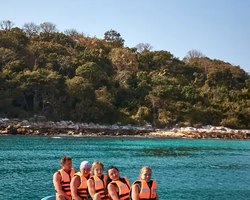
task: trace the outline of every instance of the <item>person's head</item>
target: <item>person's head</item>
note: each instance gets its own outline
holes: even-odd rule
[[[104,167],[103,163],[99,161],[95,161],[92,165],[92,167],[91,171],[96,175],[99,177],[102,175],[104,168]]]
[[[90,173],[91,163],[90,165],[89,161],[83,161],[82,163],[81,161],[80,167],[80,171],[83,175],[83,176],[87,177]]]
[[[141,180],[146,180],[144,181],[149,182],[151,179],[152,170],[151,167],[147,166],[145,166],[141,168],[139,178]]]
[[[113,181],[119,180],[120,177],[118,168],[114,166],[110,166],[107,170],[107,172],[108,178],[112,180]]]
[[[72,166],[72,161],[71,157],[67,156],[65,156],[61,158],[61,165],[62,169],[67,171],[71,170]]]

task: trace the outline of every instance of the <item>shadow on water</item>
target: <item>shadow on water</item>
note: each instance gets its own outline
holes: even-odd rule
[[[172,148],[174,147],[171,147],[167,148],[144,148],[143,151],[146,155],[143,156],[195,156],[200,155],[204,153],[208,153],[206,152],[209,151],[210,155],[215,155],[222,154],[222,151],[242,151],[241,149],[225,148],[204,147],[178,147]]]

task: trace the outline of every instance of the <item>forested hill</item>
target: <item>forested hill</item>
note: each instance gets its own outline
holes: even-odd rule
[[[204,56],[200,52],[193,50],[187,53],[186,57],[182,60],[173,56],[170,51],[152,51],[151,45],[141,43],[134,47],[124,47],[124,40],[118,32],[114,30],[107,31],[103,38],[89,37],[73,29],[62,32],[58,31],[55,24],[48,22],[38,25],[27,23],[21,28],[15,27],[13,22],[3,20],[0,25],[0,115],[11,118],[17,117],[26,118],[36,114],[43,115],[52,120],[69,120],[81,122],[90,122],[102,124],[139,124],[150,123],[157,127],[171,126],[177,123],[182,126],[221,125],[233,128],[250,128],[250,76],[243,69],[220,60],[214,60]]]

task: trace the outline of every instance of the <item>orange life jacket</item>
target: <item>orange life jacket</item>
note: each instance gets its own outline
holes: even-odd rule
[[[138,180],[136,181],[135,181],[133,185],[139,183],[140,183],[140,185],[139,198],[141,200],[155,200],[157,196],[156,190],[157,188],[156,182],[155,180],[151,180],[149,185],[145,180]],[[150,187],[148,186],[151,185]]]
[[[124,176],[125,182],[122,182],[121,179],[116,181],[112,181],[111,184],[113,184],[113,183],[117,185],[115,186],[117,186],[119,190],[118,192],[118,196],[119,200],[129,200],[130,198],[130,184],[126,176],[125,178]]]
[[[82,199],[83,200],[87,200],[87,181],[88,179],[84,176],[83,176],[81,172],[77,172],[77,173],[73,175],[75,176],[79,176],[80,178],[80,184],[78,188],[77,189],[78,197],[79,195]],[[93,175],[91,172],[89,175],[89,178],[93,176]]]
[[[107,175],[102,175],[102,179],[101,179],[96,175],[95,175],[92,177],[90,178],[93,179],[95,187],[94,186],[95,192],[100,194],[102,200],[109,200],[109,195],[107,194],[105,194],[105,190],[106,186]]]
[[[72,180],[74,173],[75,175],[75,171],[73,167],[70,171],[70,174],[69,174],[62,169],[57,171],[60,173],[61,177],[61,183],[60,181],[62,189],[65,193],[66,195],[71,196],[70,186],[71,178]]]

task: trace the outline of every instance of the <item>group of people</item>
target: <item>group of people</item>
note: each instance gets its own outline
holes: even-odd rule
[[[107,176],[103,174],[104,167],[103,163],[99,161],[95,161],[92,165],[87,161],[81,162],[80,167],[80,171],[76,172],[72,167],[72,160],[70,156],[65,156],[61,158],[61,165],[62,169],[58,170],[53,177],[53,182],[56,192],[56,200],[124,200],[158,200],[156,189],[157,188],[155,180],[151,180],[151,175],[152,171],[150,167],[146,166],[142,167],[140,171],[139,179],[134,182],[131,186],[127,177],[121,178],[117,167],[113,166],[108,167],[107,172]]]

